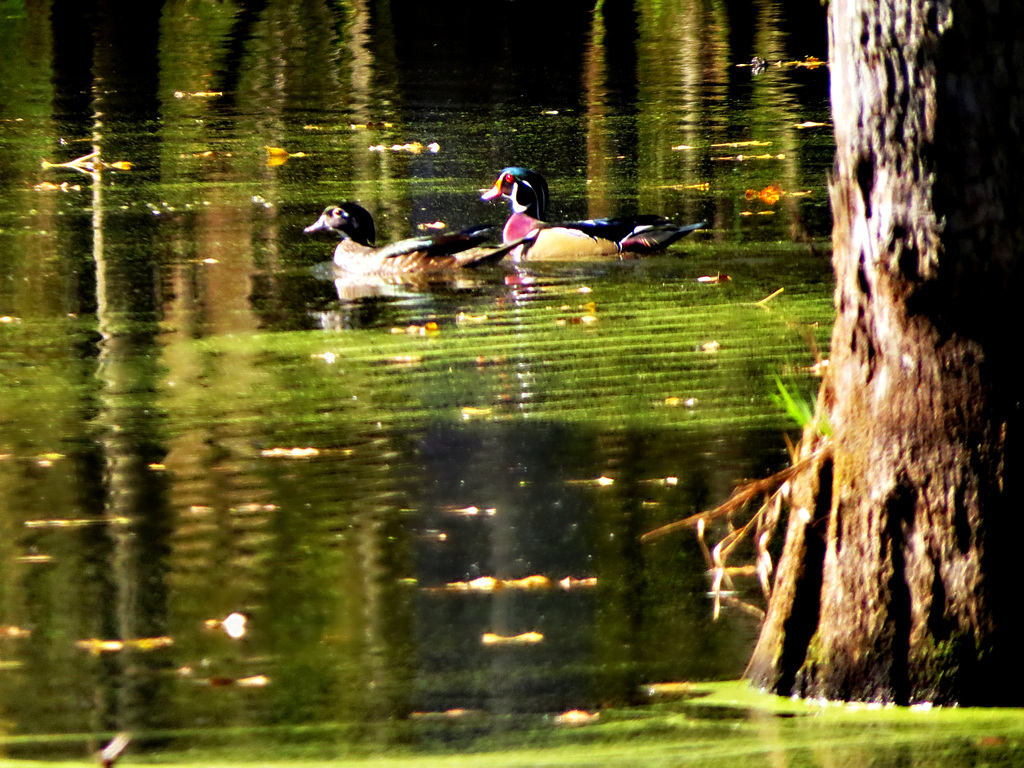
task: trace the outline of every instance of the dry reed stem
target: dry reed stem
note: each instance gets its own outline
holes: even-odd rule
[[[731,595],[723,594],[723,582],[730,592],[733,588],[732,575],[757,576],[766,601],[770,600],[773,563],[768,547],[780,520],[783,502],[789,492],[789,480],[831,452],[831,445],[826,442],[804,458],[769,477],[748,483],[736,489],[727,501],[712,510],[699,513],[660,527],[643,535],[641,541],[646,542],[689,527],[695,528],[699,545],[712,576],[713,619],[718,619],[723,604],[737,608],[760,619],[764,618],[764,611]],[[752,531],[756,555],[754,565],[727,566],[728,557]],[[730,531],[710,551],[704,537],[708,522],[723,517],[729,520]],[[767,498],[746,524],[739,528],[732,527],[732,514],[747,505],[753,498],[766,493]],[[791,456],[795,457],[799,450],[799,445],[791,448]]]

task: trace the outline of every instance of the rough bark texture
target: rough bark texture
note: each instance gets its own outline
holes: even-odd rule
[[[805,435],[805,452],[827,444],[813,470],[794,483],[788,535],[771,604],[747,677],[779,693],[852,700],[999,704],[1024,702],[1024,666],[1018,659],[1017,563],[1024,560],[1024,504],[1017,481],[1024,470],[1020,443],[1022,380],[1018,372],[1024,244],[1024,12],[1018,0],[833,0],[830,4],[830,59],[837,154],[832,186],[837,317],[832,340],[831,363],[820,401],[832,427],[831,439]]]

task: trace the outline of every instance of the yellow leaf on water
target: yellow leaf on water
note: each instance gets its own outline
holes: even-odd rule
[[[267,146],[265,148],[268,154],[268,158],[267,165],[272,167],[281,165],[287,162],[290,154],[284,149],[279,147]]]
[[[693,684],[689,682],[668,682],[664,683],[658,683],[645,686],[646,693],[650,696],[676,696],[688,694],[694,690]]]
[[[559,725],[572,726],[580,726],[594,721],[600,718],[600,713],[592,713],[582,710],[570,710],[555,717],[554,722]]]
[[[95,655],[103,653],[121,651],[124,647],[124,643],[119,640],[102,640],[94,638],[87,639],[76,641],[75,646],[81,649],[86,650]]]
[[[133,639],[125,642],[127,646],[140,651],[150,651],[155,650],[173,645],[174,641],[169,637],[163,636],[161,637],[143,638]]]
[[[30,554],[20,556],[17,558],[19,562],[30,564],[43,564],[51,562],[53,560],[52,556],[44,554]]]
[[[269,684],[269,678],[264,675],[256,675],[253,676],[236,679],[236,684],[241,687],[264,687]]]
[[[711,148],[739,148],[750,147],[769,146],[773,143],[769,141],[750,140],[750,141],[731,142],[714,144],[710,145]]]
[[[537,589],[546,589],[551,587],[551,580],[541,574],[537,574],[518,579],[504,581],[503,584],[507,588],[532,590]]]
[[[745,193],[745,197],[747,201],[758,199],[769,205],[775,204],[785,192],[775,185],[769,185],[761,190],[747,189]]]
[[[288,448],[274,447],[276,448],[265,449],[261,451],[261,456],[273,458],[279,457],[290,458],[309,458],[318,456],[320,452],[318,448],[310,447],[302,448],[298,447],[294,448]]]
[[[559,587],[565,590],[580,588],[586,588],[597,587],[597,577],[590,577],[577,579],[570,576],[567,576],[559,581]]]
[[[509,636],[500,635],[493,633],[485,633],[481,640],[484,645],[527,645],[536,644],[542,642],[544,638],[542,634],[537,632],[528,632],[517,635]]]
[[[452,582],[446,585],[450,590],[459,591],[490,592],[500,589],[502,585],[501,582],[493,577],[487,576],[464,582]]]

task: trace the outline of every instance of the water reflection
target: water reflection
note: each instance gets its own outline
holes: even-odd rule
[[[759,79],[738,67],[754,49],[773,59],[796,60],[822,41],[785,35],[786,9],[762,2],[754,22],[726,6],[644,4],[593,11],[588,3],[563,4],[524,41],[520,15],[541,5],[462,3],[400,10],[381,3],[213,3],[182,1],[128,8],[114,19],[87,4],[31,3],[1,31],[0,124],[5,179],[0,190],[0,701],[7,735],[139,732],[149,744],[173,742],[172,733],[224,735],[232,728],[319,724],[338,741],[402,742],[419,715],[452,709],[511,716],[636,703],[642,682],[736,675],[757,627],[743,614],[708,623],[705,564],[691,540],[641,548],[640,533],[717,502],[737,480],[780,466],[782,421],[768,399],[773,375],[797,375],[810,361],[808,338],[827,340],[829,265],[804,242],[828,234],[824,171],[831,157],[827,128],[794,128],[806,120],[826,121],[824,72],[776,66]],[[710,234],[651,261],[506,269],[431,285],[349,282],[318,269],[330,247],[302,238],[302,224],[329,202],[352,198],[372,209],[386,243],[438,220],[456,228],[501,216],[477,192],[511,162],[543,168],[555,191],[556,219],[645,211],[714,223]],[[215,622],[236,611],[249,616],[245,636],[229,637]],[[95,152],[108,166],[84,173],[58,165]],[[438,142],[437,154],[401,149],[412,141]],[[53,746],[78,754],[97,734]],[[694,278],[723,271],[734,278],[713,287]],[[782,285],[785,298],[769,306],[756,303]],[[271,162],[267,146],[289,152],[285,163]],[[8,750],[38,756],[39,740]],[[781,192],[774,204],[758,193],[771,185]]]

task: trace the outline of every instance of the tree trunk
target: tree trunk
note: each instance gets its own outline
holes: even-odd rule
[[[781,694],[849,700],[983,704],[1024,704],[1024,667],[1018,657],[1017,562],[1024,562],[1024,509],[1016,481],[1024,475],[1020,436],[1022,380],[1017,374],[1024,233],[1024,14],[1019,0],[831,0],[829,14],[831,93],[838,155],[831,184],[837,317],[831,344],[831,364],[818,401],[832,435],[805,432],[804,455],[817,451],[812,470],[793,482],[787,538],[769,611],[746,675],[757,684]]]

